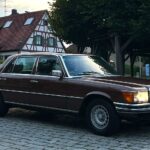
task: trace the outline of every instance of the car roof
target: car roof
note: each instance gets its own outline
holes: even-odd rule
[[[51,55],[56,56],[72,56],[70,55],[77,56],[85,56],[88,54],[79,54],[65,53],[57,53],[43,52],[24,52],[26,53],[15,54],[8,57],[3,63],[3,65],[7,64],[7,62],[8,62],[15,58],[19,56],[53,56]]]
[[[24,53],[12,55],[15,57],[18,56],[34,56],[41,55],[39,56],[43,55],[46,56],[44,55],[50,56],[48,55],[61,56],[65,56],[72,55],[76,56],[83,55],[88,55],[86,54],[79,54],[65,53],[57,53],[43,52],[36,52],[32,53],[28,52],[30,53]]]

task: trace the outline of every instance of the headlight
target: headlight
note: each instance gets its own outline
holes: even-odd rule
[[[129,103],[147,103],[148,101],[148,92],[144,91],[139,91],[137,92],[124,92],[123,95],[125,101]]]
[[[137,103],[144,103],[148,102],[148,92],[136,92],[138,93],[134,93],[134,102]]]

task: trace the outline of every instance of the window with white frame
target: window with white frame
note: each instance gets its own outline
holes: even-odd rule
[[[25,22],[24,25],[29,25],[33,22],[34,18],[32,17],[28,18]]]
[[[50,47],[56,47],[57,46],[57,42],[56,38],[52,37],[48,37],[50,38],[47,38],[47,46]]]
[[[41,35],[37,35],[33,37],[33,44],[35,45],[42,46],[43,44],[43,37]]]

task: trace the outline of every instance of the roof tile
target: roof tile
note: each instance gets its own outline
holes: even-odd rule
[[[30,12],[22,14],[18,14],[12,15],[5,17],[1,17],[0,19],[0,51],[12,51],[21,49],[22,47],[25,43],[35,28],[42,17],[46,11],[47,10],[41,10],[43,11]],[[6,20],[7,22],[8,20],[12,20],[13,21],[10,27],[6,28],[2,28],[1,26],[5,24]],[[24,24],[26,20],[27,19],[31,17],[34,17],[32,24],[28,25],[24,25]]]

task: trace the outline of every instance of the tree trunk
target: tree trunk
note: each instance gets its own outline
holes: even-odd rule
[[[116,54],[116,67],[118,74],[123,75],[124,73],[124,63],[123,56],[121,52],[120,43],[119,37],[116,33],[115,38],[114,47]]]
[[[82,54],[84,51],[84,47],[80,45],[78,45],[77,48],[78,53]]]
[[[130,67],[131,73],[131,77],[134,77],[134,65],[135,59],[136,57],[131,54],[130,57]]]
[[[100,46],[102,45],[98,43],[95,45],[95,51],[94,49],[95,54],[94,52],[93,54],[101,57],[107,61],[108,63],[109,61],[108,50],[105,48]]]

